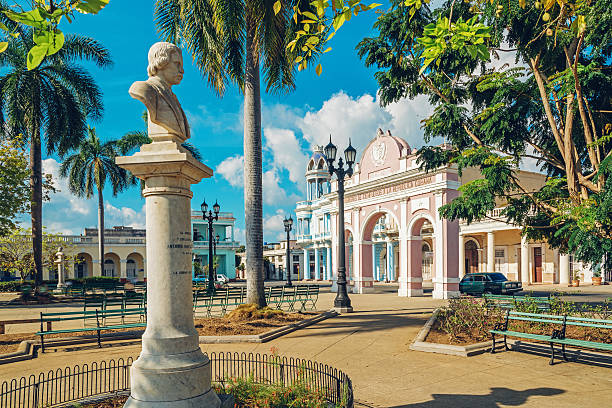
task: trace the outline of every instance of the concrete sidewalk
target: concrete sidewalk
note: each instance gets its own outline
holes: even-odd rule
[[[399,298],[393,291],[380,290],[378,294],[351,296],[356,312],[332,318],[265,344],[238,344],[204,345],[203,351],[228,351],[270,353],[273,346],[281,355],[301,357],[326,363],[345,371],[353,381],[356,398],[362,407],[502,407],[512,406],[563,407],[608,407],[612,398],[612,369],[577,363],[560,363],[553,366],[548,365],[549,358],[518,352],[502,352],[492,355],[488,354],[467,358],[418,352],[409,350],[410,344],[434,308],[445,302],[428,298]],[[20,362],[2,366],[0,370],[0,381],[76,364],[121,357],[137,356],[140,350],[138,345],[68,352],[47,353],[34,360]],[[334,294],[322,292],[317,305],[321,310],[332,306]]]

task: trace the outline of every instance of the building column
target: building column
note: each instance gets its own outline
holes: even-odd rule
[[[398,281],[399,285],[398,292],[398,296],[409,296],[408,279],[408,238],[409,232],[407,231],[408,227],[407,200],[404,199],[400,201],[400,215],[399,238],[399,274]]]
[[[495,272],[495,239],[494,232],[487,232],[487,268],[486,272]]]
[[[315,247],[314,252],[315,262],[314,266],[315,268],[314,279],[318,281],[319,280],[321,280],[320,271],[320,256],[319,249]]]
[[[386,280],[388,281],[392,281],[393,261],[393,255],[394,257],[393,249],[393,245],[392,241],[387,241],[386,246],[387,254],[386,261]]]
[[[465,274],[465,247],[464,236],[460,233],[458,242],[459,242],[459,277],[461,280]]]
[[[331,280],[332,274],[332,264],[331,260],[332,256],[331,247],[327,247],[326,250],[326,280]]]
[[[305,248],[304,251],[304,270],[303,279],[310,279],[310,275],[309,258],[309,253],[308,249]]]
[[[91,276],[102,276],[102,272],[103,272],[100,267],[99,259],[92,259],[92,275],[88,275]]]
[[[559,284],[567,286],[570,282],[570,275],[569,277],[570,269],[570,258],[569,254],[559,254]]]
[[[126,282],[127,280],[127,259],[121,259],[119,263],[119,271],[120,281],[122,282]]]
[[[373,281],[380,281],[378,260],[376,254],[376,245],[374,242],[372,245],[372,275]]]
[[[521,281],[523,286],[528,285],[530,281],[529,266],[529,248],[528,241],[526,236],[521,236],[521,264],[520,268],[521,276]]]

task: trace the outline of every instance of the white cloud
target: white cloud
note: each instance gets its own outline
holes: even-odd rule
[[[273,159],[273,165],[285,169],[289,172],[289,178],[292,182],[296,183],[300,182],[303,178],[308,159],[308,156],[303,153],[298,140],[295,134],[292,130],[275,128],[264,128],[265,142],[266,148],[272,153]]]
[[[119,225],[142,229],[146,228],[145,205],[138,211],[128,207],[116,207],[107,202],[105,205],[105,223],[107,227],[112,226]]]
[[[72,194],[69,189],[67,179],[60,177],[59,172],[60,164],[53,158],[43,159],[43,173],[51,174],[57,192],[50,195],[50,201],[43,203],[43,222],[48,232],[76,235],[83,234],[85,227],[97,227],[97,195],[89,199],[80,198]],[[145,215],[144,206],[138,210],[127,207],[115,207],[106,200],[105,205],[105,224],[106,228],[118,225],[124,225],[143,229],[145,225]],[[30,226],[29,216],[23,216],[23,226]]]
[[[328,144],[330,133],[335,144],[342,152],[348,143],[350,137],[354,147],[361,151],[374,136],[378,127],[388,128],[393,116],[379,106],[372,95],[365,94],[355,99],[341,91],[325,101],[320,110],[307,112],[299,125],[305,139],[312,145],[324,145]]]
[[[244,159],[242,155],[237,155],[228,158],[221,162],[217,167],[216,172],[218,173],[228,181],[231,186],[236,187],[240,187],[244,185]]]
[[[277,242],[282,240],[286,238],[286,234],[284,230],[284,226],[283,221],[286,215],[284,211],[279,209],[275,214],[271,216],[265,217],[263,226],[264,230],[264,242]]]
[[[276,206],[287,205],[292,205],[300,199],[300,197],[294,194],[288,196],[285,190],[281,186],[281,180],[276,168],[269,169],[263,173],[263,178],[262,182],[263,188],[263,198],[264,204]]]

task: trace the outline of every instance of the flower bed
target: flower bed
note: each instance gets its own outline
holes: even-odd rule
[[[491,336],[489,330],[493,329],[495,323],[502,322],[506,311],[498,309],[488,309],[482,299],[467,297],[450,299],[448,306],[440,310],[437,318],[426,338],[426,342],[456,345],[468,345],[490,340]],[[580,304],[562,300],[557,296],[552,296],[550,302],[550,311],[540,311],[537,304],[528,300],[519,304],[516,311],[532,313],[542,313],[554,315],[568,315],[599,319],[612,319],[612,304],[609,300],[599,305]],[[568,326],[566,332],[568,337],[583,340],[612,343],[612,330],[584,327]],[[549,335],[552,329],[549,324],[515,321],[510,320],[509,325],[509,330],[538,334],[545,334]]]

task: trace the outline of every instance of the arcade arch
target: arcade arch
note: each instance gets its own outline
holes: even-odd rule
[[[75,258],[74,267],[74,278],[85,278],[93,275],[93,260],[91,255],[87,253],[83,252],[77,254]]]
[[[121,261],[120,257],[116,254],[111,252],[106,254],[104,258],[104,269],[101,276],[112,277],[120,277],[120,267]]]
[[[142,255],[137,252],[133,252],[127,256],[126,261],[126,275],[127,279],[137,279],[141,280],[144,279],[144,259]]]

